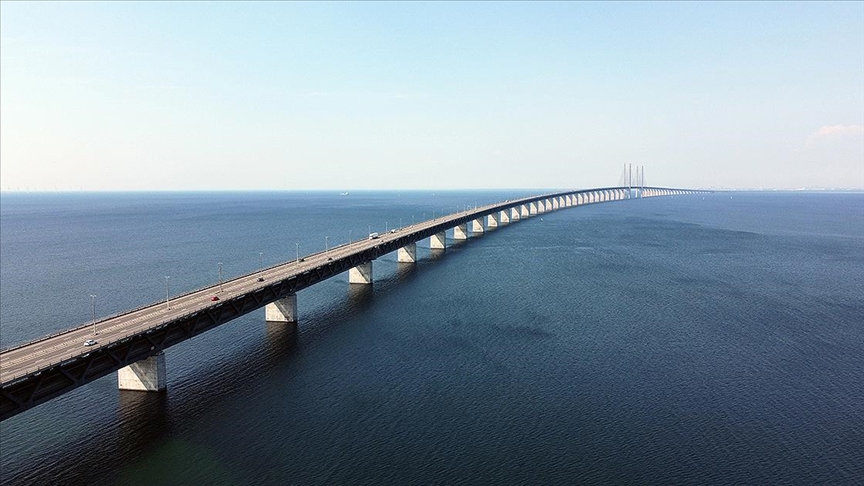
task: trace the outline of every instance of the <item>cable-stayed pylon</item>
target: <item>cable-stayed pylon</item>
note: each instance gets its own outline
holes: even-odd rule
[[[628,164],[624,163],[622,171],[619,177],[618,183],[618,187],[623,187],[627,185],[628,185],[628,178],[627,165]]]

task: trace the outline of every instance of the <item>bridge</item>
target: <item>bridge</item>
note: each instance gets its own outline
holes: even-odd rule
[[[417,241],[429,238],[432,249],[445,249],[448,230],[452,230],[452,239],[459,240],[486,230],[550,211],[589,204],[635,198],[703,193],[708,191],[654,187],[629,187],[625,186],[561,192],[495,203],[435,218],[301,257],[201,289],[121,313],[0,351],[0,421],[8,418],[116,371],[120,390],[162,391],[166,388],[165,349],[264,306],[266,320],[297,325],[297,292],[348,270],[349,284],[371,285],[373,281],[373,260],[396,250],[398,262],[415,263]]]

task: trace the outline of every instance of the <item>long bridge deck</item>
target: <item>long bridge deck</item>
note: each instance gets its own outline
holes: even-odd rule
[[[375,238],[351,242],[264,269],[149,305],[0,351],[0,421],[96,379],[162,352],[169,347],[345,271],[368,263],[381,256],[472,221],[535,204],[543,204],[544,211],[590,203],[624,199],[632,192],[624,186],[549,194],[487,205],[399,228]],[[644,196],[694,193],[699,191],[659,188],[642,188]],[[89,338],[98,342],[91,346],[83,345]],[[514,213],[513,221],[527,216]],[[547,210],[543,202],[550,202]]]

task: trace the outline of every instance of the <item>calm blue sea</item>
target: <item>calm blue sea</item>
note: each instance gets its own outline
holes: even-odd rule
[[[262,309],[166,351],[169,390],[165,395],[118,391],[113,374],[0,424],[0,481],[4,484],[745,484],[864,484],[864,193],[795,193],[725,193],[604,203],[543,214],[452,245],[443,253],[419,247],[416,266],[398,264],[394,253],[374,262],[375,287],[349,288],[346,273],[299,293],[299,330],[265,322]],[[0,348],[89,321],[93,293],[98,316],[164,299],[166,275],[172,295],[216,282],[221,261],[226,278],[286,260],[352,239],[457,209],[532,194],[521,190],[492,192],[202,193],[0,195]]]

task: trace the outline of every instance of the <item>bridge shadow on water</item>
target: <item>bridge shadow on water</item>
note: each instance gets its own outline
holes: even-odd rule
[[[264,325],[263,332],[253,334],[222,355],[202,360],[172,377],[172,358],[168,356],[169,383],[167,392],[153,393],[115,390],[116,403],[113,407],[97,403],[91,405],[108,409],[95,411],[100,417],[87,426],[95,429],[85,435],[47,446],[41,464],[17,464],[2,474],[3,484],[40,484],[50,480],[51,484],[127,483],[141,477],[149,477],[140,470],[138,464],[144,458],[157,457],[176,446],[176,430],[185,430],[212,411],[247,399],[252,402],[256,388],[266,385],[268,375],[280,373],[291,367],[299,349],[311,346],[339,328],[352,323],[374,304],[376,293],[383,294],[415,281],[425,267],[439,264],[449,251],[457,251],[470,244],[469,240],[448,240],[448,249],[420,248],[416,264],[381,261],[383,275],[372,285],[349,284],[345,298],[328,303],[305,316],[301,311],[299,324],[265,322],[245,316],[241,325]],[[195,353],[188,342],[177,347],[181,353]],[[230,332],[217,340],[231,341]],[[116,380],[114,374],[102,380]]]

